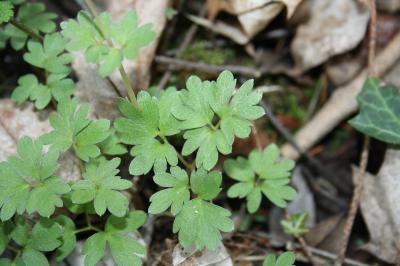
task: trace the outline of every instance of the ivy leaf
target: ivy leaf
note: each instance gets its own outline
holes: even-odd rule
[[[65,97],[70,97],[73,93],[74,83],[71,79],[65,78],[67,74],[50,74],[47,79],[47,84],[45,85],[39,83],[37,77],[32,74],[28,74],[23,76],[18,79],[19,86],[13,91],[11,98],[19,104],[24,102],[30,98],[31,100],[35,101],[36,108],[41,109],[45,108],[51,101],[52,97],[58,101]]]
[[[188,201],[184,204],[183,208],[176,217],[174,221],[173,228],[173,233],[179,233],[178,235],[180,243],[183,247],[188,247],[194,244],[200,250],[205,247],[211,250],[215,250],[218,246],[222,238],[220,231],[225,232],[229,232],[233,230],[234,226],[232,220],[228,217],[231,215],[230,211],[199,198]]]
[[[170,173],[159,173],[154,176],[154,182],[160,186],[166,188],[152,195],[150,199],[149,213],[156,214],[161,213],[171,207],[171,213],[174,215],[178,214],[181,210],[184,203],[190,200],[189,179],[186,171],[178,167],[171,167]]]
[[[264,113],[263,109],[257,105],[262,96],[259,92],[253,90],[253,81],[246,81],[237,91],[235,90],[236,82],[231,72],[225,70],[219,76],[216,82],[202,81],[196,76],[191,76],[187,81],[186,85],[187,89],[180,91],[180,101],[177,106],[173,109],[173,114],[177,119],[181,121],[182,128],[187,130],[183,136],[186,140],[182,152],[183,155],[188,155],[197,150],[196,159],[196,167],[204,167],[207,171],[216,165],[218,158],[218,153],[227,154],[231,152],[233,142],[235,137],[243,138],[248,137],[251,131],[251,121],[260,118]]]
[[[124,190],[129,188],[133,185],[130,181],[122,179],[117,175],[119,171],[118,168],[121,160],[119,158],[115,158],[110,161],[104,161],[98,165],[88,164],[86,168],[86,172],[83,174],[84,180],[77,181],[72,187],[73,190],[72,195],[72,202],[78,204],[83,204],[94,200],[94,206],[95,210],[98,215],[103,215],[107,209],[114,215],[120,217],[125,215],[129,204],[128,199],[118,190]]]
[[[394,144],[400,144],[400,111],[398,107],[400,103],[400,93],[398,89],[394,87],[385,85],[382,86],[380,80],[376,78],[369,78],[365,82],[361,91],[357,98],[358,103],[360,107],[360,111],[357,116],[350,120],[350,124],[355,128],[365,134],[382,141]]]
[[[58,16],[54,13],[48,12],[44,12],[46,6],[42,3],[25,3],[19,8],[16,20],[23,24],[27,25],[36,33],[49,33],[53,32],[56,28],[56,24],[52,20]],[[10,41],[11,45],[15,50],[19,50],[23,48],[29,36],[23,31],[11,24],[7,24],[4,33],[10,37]]]
[[[45,217],[49,217],[54,212],[55,208],[63,206],[61,195],[68,193],[70,189],[61,178],[54,175],[58,168],[57,161],[60,154],[54,149],[50,149],[47,153],[43,153],[43,150],[41,141],[34,141],[28,137],[24,137],[18,141],[17,148],[18,156],[10,156],[6,162],[0,163],[0,187],[2,192],[0,196],[0,208],[1,206],[0,218],[4,221],[9,219],[16,213],[21,214],[26,211],[30,214],[36,212]]]
[[[305,212],[301,213],[300,213],[292,215],[288,218],[281,221],[281,224],[283,228],[285,233],[292,236],[299,237],[308,232],[308,228],[305,227],[308,218],[308,214]]]
[[[37,41],[32,40],[28,42],[28,52],[24,54],[24,60],[30,64],[43,69],[50,73],[62,74],[70,72],[70,68],[67,64],[71,63],[73,59],[70,54],[64,53],[66,41],[59,32],[45,35],[44,40],[42,44]]]
[[[294,263],[296,258],[294,253],[292,252],[283,252],[276,260],[276,256],[271,254],[266,257],[263,263],[263,266],[294,266]]]
[[[262,193],[271,201],[276,205],[283,208],[287,205],[286,200],[291,200],[296,197],[296,193],[294,189],[288,186],[289,182],[290,171],[294,168],[294,162],[290,160],[282,160],[278,161],[279,157],[279,150],[276,145],[271,144],[262,151],[255,150],[250,153],[249,160],[239,157],[235,160],[229,159],[224,162],[224,169],[227,175],[238,182],[230,187],[228,191],[228,197],[235,198],[246,198],[248,212],[253,213],[257,211],[261,203]]]
[[[0,24],[6,22],[8,22],[14,15],[13,6],[11,2],[9,1],[1,1],[0,4]]]
[[[65,258],[72,252],[75,247],[76,243],[75,225],[73,221],[68,217],[64,215],[61,215],[54,219],[55,223],[56,221],[61,227],[62,225],[63,233],[61,237],[62,241],[62,245],[60,245],[57,249],[56,261],[61,261]]]
[[[85,50],[85,55],[88,62],[100,64],[99,74],[104,77],[109,75],[120,66],[124,58],[131,59],[137,58],[140,48],[148,45],[154,39],[156,35],[150,24],[148,24],[138,27],[137,22],[137,17],[136,13],[129,10],[118,24],[113,22],[110,13],[102,12],[93,22],[87,12],[80,12],[76,20],[70,20],[61,24],[62,32],[64,36],[70,39],[66,49],[72,51],[76,51],[81,49]],[[110,46],[110,43],[114,43],[115,47]]]
[[[138,266],[142,264],[138,254],[145,254],[145,248],[133,237],[129,233],[135,232],[146,220],[146,214],[141,211],[132,211],[134,212],[129,212],[127,216],[119,218],[114,216],[110,216],[106,224],[104,232],[100,232],[93,235],[86,240],[83,246],[83,254],[85,254],[85,266],[94,266],[98,262],[99,262],[104,255],[106,247],[108,245],[115,262],[119,266],[131,265]]]
[[[84,161],[89,161],[90,158],[94,158],[100,155],[100,150],[97,145],[106,139],[109,135],[110,121],[105,119],[96,120],[92,121],[88,119],[89,108],[87,104],[84,104],[78,107],[78,103],[77,99],[71,99],[65,98],[57,105],[57,112],[52,114],[50,117],[50,123],[54,129],[53,131],[41,137],[46,144],[52,144],[57,149],[61,151],[66,151],[72,146],[77,156]]]
[[[130,165],[129,170],[132,175],[139,175],[148,173],[154,167],[154,172],[165,172],[168,164],[172,166],[176,166],[178,162],[178,158],[174,147],[170,145],[166,137],[180,132],[179,131],[171,118],[171,110],[173,103],[165,103],[166,99],[177,99],[177,95],[171,90],[164,100],[158,101],[155,97],[151,97],[149,93],[145,92],[138,93],[138,107],[134,106],[125,99],[121,99],[119,103],[119,109],[125,117],[116,119],[114,126],[123,143],[136,145],[131,150],[131,154],[134,158]],[[158,136],[161,140],[156,139]]]

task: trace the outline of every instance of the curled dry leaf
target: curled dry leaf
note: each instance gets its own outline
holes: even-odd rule
[[[242,45],[247,43],[253,37],[267,26],[282,10],[286,8],[287,18],[290,18],[293,14],[295,10],[302,0],[281,0],[277,1],[273,0],[254,0],[250,1],[234,0],[208,0],[207,5],[210,20],[213,20],[220,11],[224,11],[237,16],[240,26],[237,27],[226,24],[224,22],[218,21],[209,25],[204,22],[200,24],[209,28],[214,31],[230,38],[237,43]]]
[[[27,104],[25,107],[21,108],[16,107],[12,101],[8,99],[4,99],[0,101],[0,143],[2,144],[0,148],[0,161],[4,161],[10,156],[16,154],[16,144],[19,138],[26,136],[37,138],[41,135],[52,130],[48,120],[40,121],[37,115],[34,111],[34,108],[32,104]],[[67,181],[77,180],[80,179],[79,165],[74,156],[67,153],[60,157],[60,165],[63,165],[56,174],[62,177]]]
[[[366,32],[369,17],[369,13],[366,7],[355,0],[338,0],[334,1],[328,0],[313,0],[311,3],[311,19],[305,24],[300,26],[292,43],[291,48],[292,53],[295,59],[297,68],[301,71],[305,71],[322,63],[332,56],[343,53],[352,49],[358,45],[363,38]]]
[[[384,162],[377,176],[369,175],[364,175],[364,186],[361,201],[361,211],[368,228],[370,235],[370,240],[368,244],[364,246],[364,249],[370,252],[384,261],[391,263],[397,263],[400,255],[400,206],[397,201],[400,197],[400,149],[391,148],[386,151]],[[357,172],[352,175],[357,177]]]
[[[233,263],[224,245],[220,243],[219,247],[213,251],[205,249],[198,254],[200,252],[194,247],[184,249],[180,244],[176,245],[173,251],[172,257],[174,266],[182,266],[186,265],[197,266],[233,266]]]

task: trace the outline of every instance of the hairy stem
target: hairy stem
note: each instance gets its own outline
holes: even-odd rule
[[[129,98],[131,102],[135,107],[139,107],[133,87],[129,78],[121,62],[121,66],[119,67],[119,71],[123,81],[128,94]],[[85,3],[90,13],[96,18],[98,17],[98,13],[92,1],[93,0],[84,0]],[[99,25],[97,25],[103,38],[107,41],[110,46],[113,46],[113,43],[109,40],[106,37],[104,33],[104,28],[101,22],[101,20],[97,20],[98,24]]]
[[[37,33],[32,29],[28,26],[17,20],[13,19],[12,18],[9,22],[14,26],[16,27],[27,34],[34,39],[35,39],[40,42],[42,42],[43,41],[43,37]]]

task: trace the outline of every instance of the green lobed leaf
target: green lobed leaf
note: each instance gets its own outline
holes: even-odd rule
[[[124,144],[122,144],[122,142],[120,138],[116,133],[115,129],[111,127],[110,133],[107,139],[100,143],[100,147],[102,155],[103,154],[116,156],[114,155],[121,155],[127,153],[128,151]]]
[[[28,52],[24,54],[23,58],[27,62],[32,65],[42,68],[50,73],[61,74],[69,73],[71,71],[69,66],[67,64],[71,63],[73,59],[70,54],[64,53],[66,41],[59,32],[45,35],[44,39],[42,44],[35,40],[29,41],[27,46],[28,48]]]
[[[162,213],[170,207],[171,207],[171,213],[174,215],[178,214],[181,210],[184,203],[190,200],[189,179],[186,171],[178,167],[171,167],[170,173],[157,173],[154,177],[154,182],[160,186],[166,188],[152,195],[150,199],[151,204],[150,204],[148,212],[154,214]]]
[[[85,254],[85,266],[94,266],[98,262],[99,262],[104,255],[106,247],[108,246],[115,261],[117,266],[138,266],[142,264],[139,254],[145,254],[145,249],[130,233],[134,232],[145,222],[146,214],[141,211],[132,211],[127,214],[127,216],[119,218],[114,216],[110,216],[106,224],[105,231],[94,234],[86,240],[83,246],[83,254]]]
[[[129,170],[132,175],[139,175],[148,173],[153,167],[155,172],[165,172],[168,164],[172,166],[176,166],[178,162],[177,154],[175,149],[168,141],[165,137],[179,133],[176,119],[171,116],[171,109],[174,104],[174,99],[178,100],[176,90],[169,90],[159,100],[146,92],[140,92],[138,95],[138,107],[133,106],[126,98],[119,101],[119,108],[124,117],[116,119],[114,126],[120,138],[123,143],[136,145],[131,150],[131,154],[134,158],[130,165]]]
[[[230,187],[228,191],[228,196],[232,198],[246,198],[248,212],[253,213],[257,211],[261,203],[262,193],[271,201],[276,205],[280,207],[286,207],[287,201],[292,200],[296,197],[296,191],[288,185],[289,181],[290,172],[294,167],[294,162],[290,160],[279,160],[279,150],[276,145],[272,144],[263,149],[265,151],[253,150],[250,154],[248,160],[240,156],[235,160],[229,159],[224,162],[224,169],[227,175],[238,182]]]
[[[308,214],[305,212],[301,213],[300,213],[292,215],[286,219],[282,220],[281,223],[285,233],[292,236],[299,237],[308,232],[308,228],[305,227],[308,218]]]
[[[363,133],[379,140],[394,144],[400,144],[400,111],[399,107],[400,103],[400,93],[398,89],[392,86],[382,85],[380,80],[376,78],[368,78],[365,82],[361,91],[357,98],[360,109],[360,113],[349,121],[352,126]]]
[[[58,16],[55,13],[45,12],[45,5],[42,3],[23,3],[20,7],[16,16],[15,19],[21,23],[27,25],[36,33],[51,33],[56,29],[56,25],[53,20]],[[4,34],[10,38],[10,43],[12,47],[16,50],[21,50],[25,45],[29,37],[25,32],[19,29],[10,23],[5,26]],[[19,4],[23,1],[19,1],[18,4]]]
[[[122,179],[117,175],[119,171],[118,168],[121,160],[119,158],[115,158],[110,161],[104,161],[98,165],[88,164],[86,168],[86,171],[83,175],[84,179],[79,181],[72,185],[72,190],[73,190],[71,198],[73,203],[78,204],[82,204],[93,201],[95,210],[98,215],[103,215],[107,209],[114,215],[120,217],[124,216],[128,209],[128,199],[119,191],[130,188],[132,184],[130,181]]]
[[[180,101],[178,105],[173,108],[173,114],[177,119],[181,121],[181,127],[186,130],[184,137],[186,141],[183,147],[182,154],[188,155],[198,150],[196,156],[196,167],[204,167],[207,171],[216,165],[218,158],[218,153],[227,154],[231,153],[233,141],[235,137],[244,138],[248,137],[251,131],[251,121],[260,118],[264,113],[263,109],[257,105],[262,96],[259,92],[253,90],[253,81],[247,81],[237,90],[235,89],[236,81],[230,71],[224,71],[219,76],[216,81],[202,81],[196,76],[189,77],[186,84],[186,89],[180,91]]]
[[[40,140],[34,141],[28,137],[24,137],[18,141],[17,146],[18,156],[10,156],[6,162],[0,162],[0,188],[2,192],[0,196],[0,206],[1,208],[0,217],[2,221],[8,220],[16,213],[21,214],[26,211],[30,214],[36,212],[45,217],[49,217],[54,211],[56,207],[62,207],[63,203],[60,196],[69,192],[70,188],[61,178],[54,175],[58,168],[57,162],[59,155],[58,151],[52,148],[47,153],[43,153],[43,144]]]
[[[271,255],[266,256],[266,257],[263,262],[263,266],[294,266],[294,263],[296,258],[294,253],[288,251],[283,253],[276,259],[276,256],[271,254]]]
[[[57,107],[57,112],[52,114],[50,117],[50,123],[54,129],[53,131],[40,137],[47,144],[52,144],[53,147],[61,151],[66,151],[72,146],[77,156],[84,161],[89,161],[90,158],[94,158],[100,156],[100,149],[97,145],[106,139],[109,135],[110,121],[105,119],[95,120],[88,120],[89,106],[85,104],[78,106],[78,102],[77,99],[72,99],[64,98],[59,103]]]
[[[190,180],[191,188],[194,193],[196,193],[197,197],[204,200],[211,200],[215,198],[219,193],[222,189],[220,187],[222,180],[222,176],[220,172],[214,171],[208,173],[205,169],[199,169],[196,171],[192,172]]]
[[[65,258],[72,252],[75,247],[76,243],[76,237],[75,230],[76,228],[74,222],[68,217],[64,215],[61,215],[54,219],[55,223],[56,222],[62,227],[63,231],[61,238],[62,242],[62,244],[57,248],[56,259],[57,261],[61,261]]]
[[[233,222],[229,217],[232,214],[228,210],[198,198],[189,201],[184,204],[183,208],[176,217],[173,224],[173,232],[178,234],[180,244],[184,247],[188,247],[194,245],[200,250],[204,248],[204,247],[210,250],[215,250],[218,246],[222,238],[220,231],[221,232],[228,232],[232,231],[234,227]]]
[[[74,86],[74,82],[70,79],[66,78],[66,74],[50,74],[47,79],[47,84],[40,84],[36,76],[32,74],[26,74],[28,75],[21,76],[18,80],[19,86],[16,87],[11,96],[12,99],[19,104],[24,102],[29,99],[35,102],[36,108],[41,109],[45,108],[50,102],[52,98],[58,101],[66,97],[70,97],[73,93]]]
[[[132,11],[128,11],[123,17],[119,23],[113,22],[110,13],[102,12],[96,19],[92,20],[87,12],[80,12],[76,20],[71,20],[61,23],[62,34],[70,40],[66,48],[71,51],[76,51],[81,49],[85,50],[85,55],[88,62],[100,64],[99,74],[104,77],[109,75],[115,70],[120,67],[124,58],[131,59],[137,58],[140,48],[146,46],[154,39],[156,35],[149,23],[139,27],[137,24],[137,17],[136,13]],[[110,46],[111,42],[115,46]]]

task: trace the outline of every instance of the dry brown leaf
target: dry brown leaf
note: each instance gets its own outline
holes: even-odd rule
[[[328,0],[313,0],[311,3],[311,19],[305,24],[300,26],[292,43],[291,48],[292,53],[295,59],[297,68],[301,71],[305,71],[322,63],[332,56],[343,53],[352,49],[357,46],[364,37],[366,32],[369,17],[369,13],[366,7],[355,0],[338,0],[334,1]]]
[[[216,250],[212,251],[206,249],[199,252],[195,247],[183,249],[181,245],[175,246],[172,256],[173,258],[173,265],[176,266],[221,266],[233,266],[233,263],[224,245],[221,242]]]
[[[208,14],[210,20],[214,20],[217,14],[222,10],[237,16],[240,26],[237,27],[228,25],[227,28],[224,22],[219,21],[213,26],[208,27],[211,29],[230,38],[237,43],[242,45],[245,44],[253,37],[262,30],[286,7],[287,18],[290,18],[302,0],[282,0],[278,1],[272,0],[252,0],[248,1],[236,0],[213,0],[211,1],[207,1]],[[201,23],[202,26],[210,26],[205,23]],[[221,28],[216,29],[212,28],[217,25]],[[241,35],[245,35],[243,36],[237,37],[239,31]]]
[[[148,46],[140,50],[140,54],[136,62],[136,71],[135,69],[136,77],[136,89],[146,89],[149,87],[151,76],[150,70],[160,38],[166,24],[166,10],[169,5],[169,0],[136,0],[135,9],[138,13],[138,20],[139,24],[151,23],[153,24],[153,28],[157,34],[156,39]]]
[[[0,143],[2,144],[0,148],[0,161],[4,161],[10,156],[16,154],[16,144],[19,139],[24,136],[28,136],[32,138],[38,138],[39,136],[52,130],[48,120],[40,121],[34,110],[33,104],[27,104],[22,108],[17,107],[10,99],[2,99],[0,102]],[[67,181],[78,180],[80,177],[79,166],[74,156],[65,153],[59,160],[60,168],[57,174],[62,177]]]
[[[381,259],[390,263],[398,263],[400,256],[400,206],[399,202],[400,194],[400,149],[391,148],[386,151],[384,162],[377,176],[370,175],[368,174],[364,176],[363,191],[360,204],[362,213],[370,234],[370,242],[363,248]],[[352,176],[356,176],[356,170]]]

